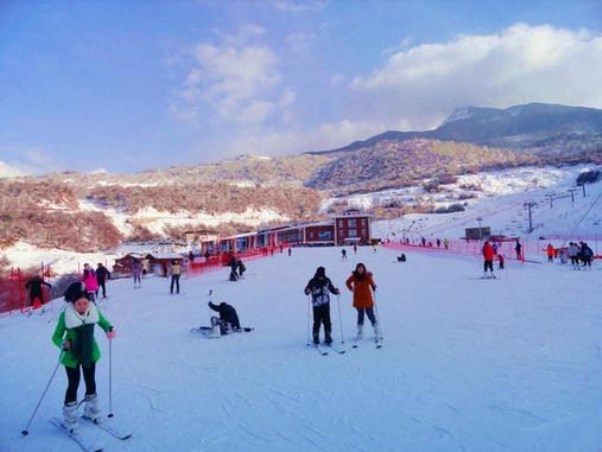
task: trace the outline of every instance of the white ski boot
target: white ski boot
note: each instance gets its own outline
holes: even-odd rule
[[[64,419],[63,424],[66,429],[70,432],[74,432],[78,430],[77,415],[77,402],[69,402],[63,406],[63,413]]]
[[[358,324],[357,326],[357,330],[356,341],[358,341],[362,339],[363,337],[363,324]]]
[[[98,405],[97,394],[85,395],[85,404],[83,417],[92,421],[96,423],[100,421],[101,419],[100,411]]]

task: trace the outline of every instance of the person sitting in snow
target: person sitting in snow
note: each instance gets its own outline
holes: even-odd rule
[[[86,388],[85,397],[84,417],[97,422],[100,418],[100,411],[98,407],[95,377],[96,362],[100,359],[101,353],[94,336],[94,327],[97,323],[105,332],[110,341],[116,336],[113,327],[100,311],[95,304],[90,302],[91,295],[84,283],[78,281],[71,284],[65,292],[66,306],[59,316],[58,320],[52,339],[53,343],[62,350],[60,361],[65,367],[68,380],[68,386],[65,394],[63,411],[65,428],[70,431],[74,431],[78,428],[77,421],[77,392],[80,380],[80,367],[82,370]]]
[[[208,304],[209,308],[219,313],[220,317],[212,317],[211,322],[212,326],[219,325],[221,334],[224,335],[230,332],[237,332],[241,331],[238,315],[234,307],[222,301],[218,306],[210,301]]]

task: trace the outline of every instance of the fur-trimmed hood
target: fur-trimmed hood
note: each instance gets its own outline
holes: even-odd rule
[[[65,327],[69,329],[73,329],[86,324],[95,324],[99,322],[100,318],[98,309],[94,303],[90,303],[88,310],[83,315],[78,313],[72,303],[68,303],[65,308]]]

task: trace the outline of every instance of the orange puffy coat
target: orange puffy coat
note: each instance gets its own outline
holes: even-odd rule
[[[353,291],[353,307],[358,308],[368,308],[373,307],[374,303],[373,297],[371,289],[375,290],[376,288],[372,273],[366,272],[363,278],[358,278],[355,272],[346,280],[346,284],[349,290]]]

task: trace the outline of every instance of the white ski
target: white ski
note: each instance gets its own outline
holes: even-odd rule
[[[54,417],[49,420],[49,422],[57,427],[76,443],[83,451],[90,452],[99,452],[103,451],[103,448],[93,444],[91,440],[87,438],[79,431],[72,432],[66,429],[63,423],[59,418]]]
[[[103,420],[96,422],[90,419],[84,417],[80,417],[85,421],[96,426],[111,435],[120,440],[125,440],[129,439],[132,435],[132,433],[118,428],[111,423],[113,422]]]

